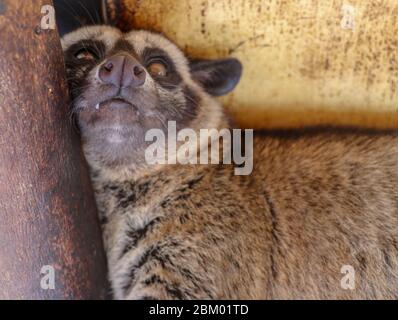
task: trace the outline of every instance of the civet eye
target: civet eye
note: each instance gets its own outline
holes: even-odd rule
[[[148,73],[149,72],[152,76],[159,77],[163,77],[167,76],[167,69],[166,64],[160,61],[155,61],[151,63],[147,66]]]
[[[75,53],[75,57],[80,60],[92,60],[96,59],[96,55],[91,50],[87,49],[80,49]]]

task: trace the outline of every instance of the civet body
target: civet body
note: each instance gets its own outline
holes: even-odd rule
[[[175,121],[178,130],[189,128],[195,130],[229,128],[229,122],[222,108],[214,97],[231,91],[238,82],[241,72],[241,63],[233,59],[212,61],[188,60],[178,48],[163,36],[145,31],[135,31],[125,34],[114,28],[100,26],[80,29],[62,38],[74,112],[80,128],[85,155],[90,167],[103,231],[113,295],[117,299],[303,299],[398,298],[398,139],[395,134],[345,130],[312,130],[289,133],[255,132],[253,144],[253,171],[247,175],[236,175],[233,164],[148,164],[144,154],[150,142],[145,141],[146,131],[155,128],[166,131],[168,121]],[[199,142],[198,149],[207,148],[208,140]]]

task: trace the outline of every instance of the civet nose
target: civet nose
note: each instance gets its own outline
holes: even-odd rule
[[[111,57],[104,62],[100,67],[99,71],[98,76],[101,81],[106,84],[110,84],[114,85],[118,87],[137,87],[142,86],[145,82],[146,77],[146,73],[144,69],[137,60],[132,57],[127,55],[120,54]]]

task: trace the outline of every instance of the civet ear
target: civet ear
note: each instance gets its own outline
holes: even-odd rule
[[[192,60],[190,63],[190,69],[192,78],[204,88],[206,92],[213,96],[222,96],[232,91],[239,82],[242,74],[242,65],[239,60],[232,58],[226,58],[228,59],[210,60]]]

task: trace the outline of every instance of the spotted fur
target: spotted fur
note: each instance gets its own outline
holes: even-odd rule
[[[394,132],[369,132],[350,130],[322,130],[257,133],[254,140],[254,169],[250,176],[236,176],[232,165],[176,165],[148,166],[143,162],[141,145],[130,152],[134,155],[117,162],[107,153],[111,145],[105,145],[82,126],[83,148],[91,169],[98,207],[103,225],[103,232],[113,293],[116,299],[363,299],[398,298],[398,138]],[[75,106],[92,93],[94,65],[79,66],[68,57],[74,45],[82,40],[97,41],[105,50],[99,63],[112,52],[123,50],[140,58],[154,50],[166,52],[175,69],[173,86],[150,79],[142,90],[149,92],[153,90],[164,94],[163,113],[168,114],[167,108],[178,107],[178,114],[168,117],[176,120],[180,128],[224,128],[228,122],[219,104],[207,93],[194,76],[188,61],[177,47],[162,36],[144,31],[136,31],[126,34],[110,27],[90,27],[65,36],[63,43]],[[355,290],[343,289],[341,269],[346,264],[355,269]],[[141,103],[160,103],[149,98]],[[143,121],[133,125],[144,126]]]

